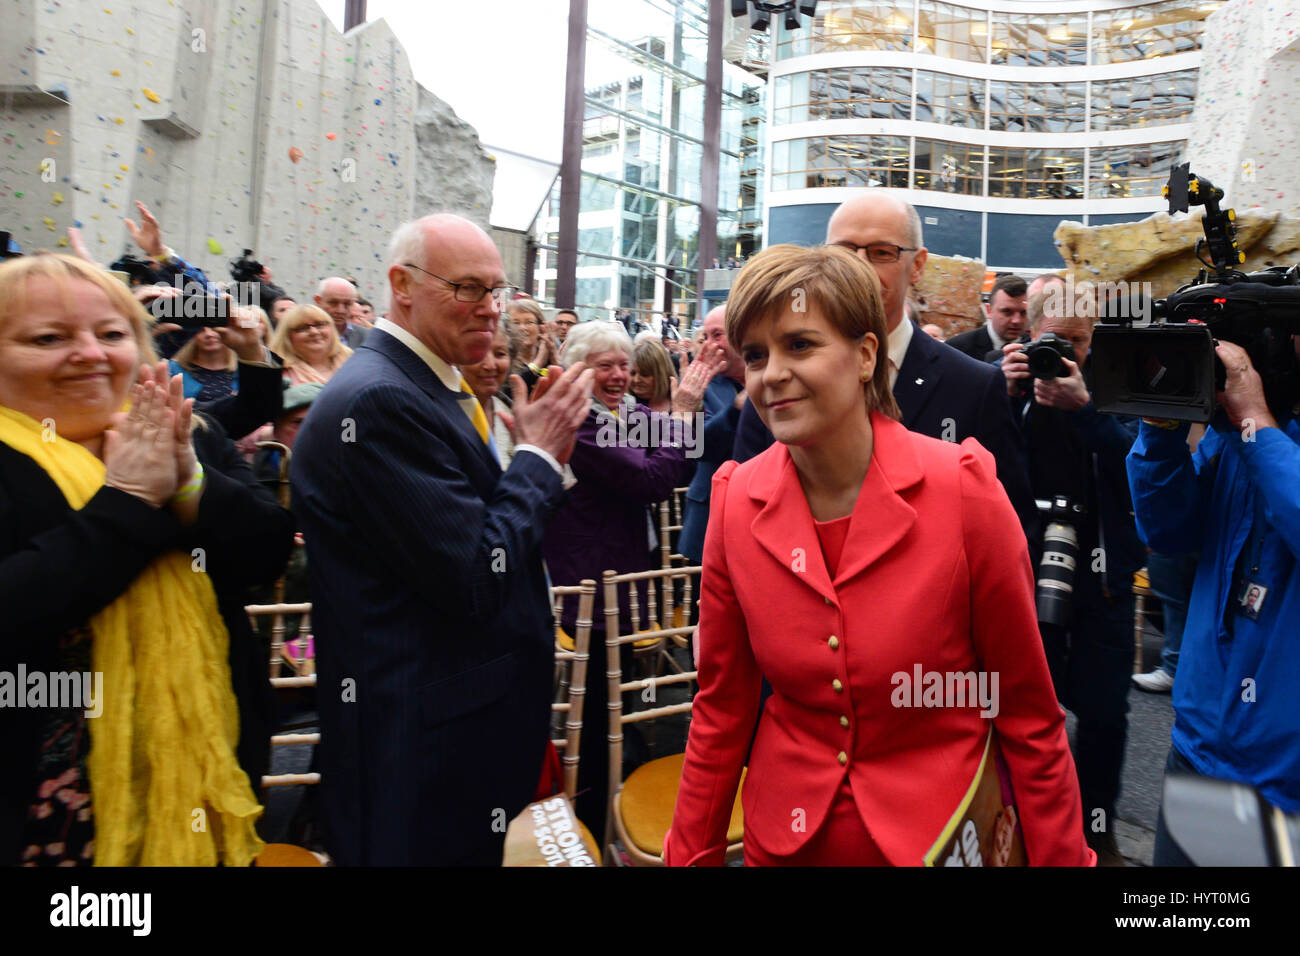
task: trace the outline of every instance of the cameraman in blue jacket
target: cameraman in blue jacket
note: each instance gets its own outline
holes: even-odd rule
[[[1140,536],[1154,550],[1170,553],[1201,550],[1172,698],[1176,713],[1166,773],[1192,773],[1249,784],[1286,813],[1300,812],[1300,607],[1300,424],[1296,418],[1299,379],[1294,371],[1285,389],[1267,389],[1245,350],[1233,343],[1220,342],[1215,349],[1226,370],[1225,389],[1218,397],[1227,421],[1216,421],[1192,455],[1186,446],[1187,423],[1144,421],[1126,463]],[[1154,865],[1184,866],[1192,863],[1168,834],[1162,813],[1157,822]],[[1300,336],[1292,340],[1300,357]]]

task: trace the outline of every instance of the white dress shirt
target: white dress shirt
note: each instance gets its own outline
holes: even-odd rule
[[[912,321],[905,314],[894,330],[887,335],[887,354],[889,365],[889,383],[891,392],[895,384],[901,365],[911,341],[914,329]]]

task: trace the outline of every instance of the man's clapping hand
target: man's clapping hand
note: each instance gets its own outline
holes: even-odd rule
[[[517,375],[510,376],[514,399],[512,412],[497,411],[510,431],[516,445],[531,444],[549,453],[561,464],[567,463],[576,442],[576,431],[591,409],[591,394],[594,372],[579,361],[565,371],[554,365],[550,366],[547,375],[538,381],[530,398],[523,380]]]

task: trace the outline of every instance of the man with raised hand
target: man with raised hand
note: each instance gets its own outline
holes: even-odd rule
[[[561,469],[572,451],[576,429],[589,411],[592,375],[578,363],[565,372],[553,365],[530,398],[515,375],[513,413],[501,413],[516,442],[514,459],[504,474],[489,447],[486,417],[456,367],[479,362],[490,349],[502,307],[512,295],[496,248],[479,226],[445,213],[402,225],[389,246],[390,313],[324,388],[298,434],[292,468],[294,500],[308,549],[318,653],[321,789],[325,847],[340,865],[499,865],[508,822],[532,799],[548,740],[554,633],[540,551],[543,532],[562,499]]]

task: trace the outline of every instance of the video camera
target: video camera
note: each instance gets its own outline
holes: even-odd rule
[[[1236,269],[1246,258],[1236,245],[1235,212],[1218,207],[1224,191],[1189,171],[1189,163],[1173,167],[1162,193],[1168,200],[1170,214],[1188,211],[1190,205],[1204,205],[1203,238],[1196,241],[1195,255],[1207,267],[1199,271],[1195,280],[1153,304],[1149,314],[1161,320],[1142,326],[1118,317],[1132,315],[1125,302],[1113,299],[1099,303],[1101,323],[1094,328],[1092,342],[1093,393],[1096,410],[1106,413],[1208,423],[1216,411],[1215,393],[1224,388],[1225,370],[1214,352],[1216,339],[1240,344],[1263,379],[1266,401],[1275,415],[1286,415],[1300,393],[1300,372],[1289,336],[1300,332],[1300,266],[1279,266],[1247,274]],[[1201,257],[1203,248],[1209,248],[1210,262]]]

